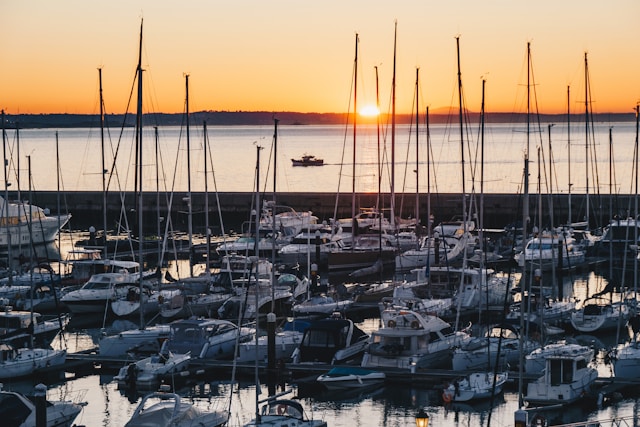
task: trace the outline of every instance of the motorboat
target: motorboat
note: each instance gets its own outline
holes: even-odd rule
[[[0,219],[3,225],[0,229],[0,250],[6,252],[9,246],[14,247],[21,245],[27,247],[53,242],[58,234],[59,230],[64,227],[71,217],[70,214],[51,216],[47,210],[31,204],[27,201],[11,202],[0,196]]]
[[[266,399],[266,404],[262,406],[261,411],[255,418],[243,426],[245,427],[327,427],[327,423],[322,420],[308,419],[305,415],[302,405],[296,401],[288,399],[270,399]]]
[[[450,367],[452,353],[454,349],[470,341],[472,337],[465,331],[454,331],[450,324],[436,316],[424,315],[403,306],[393,306],[381,311],[381,320],[382,326],[376,331],[372,332],[369,345],[366,351],[361,364],[362,368],[394,368],[407,369],[412,371],[423,368],[443,368]]]
[[[555,343],[548,344],[533,351],[525,356],[525,364],[524,369],[527,374],[537,375],[541,375],[546,365],[546,359],[553,356],[577,357],[581,357],[588,361],[593,360],[594,356],[594,349],[590,347],[570,342],[563,341]]]
[[[571,325],[578,331],[585,333],[591,333],[615,329],[626,325],[631,315],[631,311],[626,301],[614,301],[598,296],[593,296],[585,300],[583,306],[575,311],[571,315]]]
[[[228,411],[207,411],[193,404],[183,400],[178,394],[166,392],[156,392],[145,395],[139,403],[125,427],[146,427],[150,426],[165,427],[191,427],[195,426],[220,427],[226,425],[229,419],[229,415]]]
[[[328,255],[328,267],[330,273],[345,272],[352,273],[360,269],[369,274],[374,274],[384,270],[389,270],[393,269],[397,250],[393,236],[382,233],[375,234],[371,233],[368,234],[359,234],[352,237],[351,244],[331,251]],[[376,270],[371,270],[372,265],[376,267]],[[356,275],[358,278],[364,274]]]
[[[621,378],[640,378],[640,344],[638,340],[634,338],[631,342],[619,345],[610,353],[613,367],[614,376]]]
[[[12,306],[5,306],[4,310],[0,312],[0,341],[12,344],[17,347],[23,347],[34,344],[40,346],[46,347],[50,345],[53,340],[68,323],[69,319],[69,315],[62,315],[55,319],[51,319],[47,320],[41,313],[21,310],[13,310]]]
[[[160,352],[163,342],[169,338],[171,329],[170,324],[159,324],[150,326],[122,331],[114,334],[101,336],[98,343],[98,353],[101,357],[110,358],[127,357],[130,355],[148,355]]]
[[[308,363],[341,364],[362,356],[368,344],[368,335],[354,324],[352,320],[334,317],[312,321],[306,330],[299,346],[292,355],[293,363],[299,364]]]
[[[396,272],[406,272],[418,268],[423,268],[427,266],[449,265],[463,256],[468,247],[470,241],[472,241],[470,233],[463,234],[441,235],[437,231],[434,236],[429,237],[425,236],[420,242],[419,248],[410,248],[396,255],[395,262]]]
[[[292,158],[291,160],[293,166],[301,166],[305,167],[310,166],[324,166],[324,160],[317,157],[313,155],[306,154],[297,159]]]
[[[255,332],[254,328],[240,327],[229,321],[218,319],[197,318],[191,319],[176,320],[170,324],[170,336],[163,344],[161,352],[171,352],[177,354],[185,354],[190,353],[193,358],[206,359],[229,359],[233,357],[237,340],[241,343],[249,341],[254,337]]]
[[[493,325],[487,331],[484,337],[476,337],[462,345],[453,352],[452,364],[455,371],[461,371],[488,370],[492,369],[497,365],[499,369],[507,369],[507,366],[515,367],[519,365],[519,361],[521,353],[528,354],[540,347],[538,342],[527,337],[522,337],[522,349],[520,345],[520,331],[514,326],[509,324]]]
[[[380,385],[384,383],[386,376],[384,372],[349,366],[341,366],[333,368],[325,374],[318,376],[317,381],[330,390],[334,390],[357,389]]]
[[[443,389],[442,397],[445,403],[456,402],[467,402],[475,400],[486,399],[501,393],[508,378],[508,372],[494,374],[488,371],[486,372],[474,372],[455,380]]]
[[[615,257],[630,255],[637,256],[637,248],[640,244],[640,221],[631,217],[625,219],[617,218],[612,219],[609,224],[603,231],[603,235],[599,243],[599,253],[608,257],[611,253]]]
[[[591,359],[582,351],[575,354],[554,355],[546,357],[546,364],[541,376],[536,380],[528,383],[524,401],[530,405],[566,405],[581,399],[591,391],[591,387],[595,382],[598,376],[598,370],[590,365]]]
[[[328,316],[335,312],[339,312],[343,313],[351,307],[354,303],[353,299],[336,300],[332,295],[320,294],[311,296],[307,299],[299,303],[295,303],[292,307],[292,312],[296,315],[300,316],[311,315],[323,315]]]
[[[552,271],[552,269],[558,269],[569,270],[586,264],[586,253],[575,242],[569,231],[561,229],[554,233],[544,232],[534,237],[527,242],[523,251],[513,257],[521,268],[538,269],[542,271]]]
[[[32,375],[39,369],[65,365],[66,357],[66,350],[56,350],[48,348],[17,348],[5,343],[0,343],[0,379],[10,379]]]
[[[278,250],[278,257],[280,262],[288,266],[308,266],[310,262],[316,264],[320,268],[326,268],[328,265],[328,258],[331,251],[338,250],[344,246],[341,230],[336,231],[330,225],[322,224],[315,224],[295,235],[290,242]]]
[[[127,272],[116,272],[112,273],[103,273],[95,274],[79,289],[71,291],[62,295],[61,300],[73,314],[91,314],[95,315],[98,313],[112,315],[111,306],[111,301],[128,297],[131,287],[135,290],[139,288],[140,275]],[[142,285],[150,288],[151,284],[144,281]]]
[[[140,389],[147,389],[156,388],[163,378],[170,375],[180,375],[180,373],[187,370],[189,366],[191,358],[189,353],[185,354],[163,353],[161,352],[123,366],[113,378],[121,388]]]
[[[9,427],[32,427],[37,425],[36,406],[32,398],[16,391],[0,390],[0,418],[2,421],[2,425]],[[46,422],[42,427],[70,427],[86,405],[87,402],[59,401],[46,400]]]
[[[275,357],[276,361],[286,362],[290,361],[294,352],[299,346],[304,335],[304,331],[309,327],[311,321],[298,319],[294,319],[285,323],[281,330],[276,331],[274,336],[275,346]],[[268,335],[262,335],[256,339],[244,342],[238,345],[237,353],[235,359],[239,363],[245,363],[259,361],[268,361],[268,353],[269,339]]]

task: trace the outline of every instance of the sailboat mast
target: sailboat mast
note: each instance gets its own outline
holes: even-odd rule
[[[589,214],[590,210],[589,203],[589,131],[590,117],[589,82],[588,65],[587,54],[585,51],[584,57],[585,101],[585,183],[586,187],[585,194],[585,208],[586,206],[585,220],[587,223],[587,227],[589,227]]]
[[[567,136],[568,164],[568,220],[568,224],[572,224],[572,199],[571,195],[572,193],[571,170],[571,128],[570,99],[570,86],[567,86]]]
[[[358,229],[358,225],[356,217],[356,195],[355,191],[356,167],[356,146],[357,124],[357,82],[358,60],[358,48],[359,38],[356,32],[355,45],[354,74],[354,95],[353,108],[354,106],[353,115],[353,137],[352,170],[352,235],[356,234]]]
[[[141,65],[143,32],[143,24],[141,20],[140,34],[139,55],[139,60],[137,70],[138,74],[137,99],[136,127],[136,135],[138,151],[138,175],[139,179],[138,208],[138,216],[139,260],[139,271],[140,275],[139,279],[140,297],[142,299],[143,291],[143,269],[144,271],[143,254],[143,202],[142,180],[143,166],[142,137],[143,112],[142,108],[143,82],[143,70]],[[144,324],[144,311],[141,306],[139,310],[140,326],[142,328]],[[142,300],[139,302],[142,304]]]
[[[7,139],[6,135],[5,118],[5,111],[3,110],[1,111],[2,119],[2,133],[4,168],[4,202],[5,218],[9,218],[8,189],[9,186],[7,166],[8,166],[6,149]],[[11,234],[8,221],[5,231],[7,238],[7,258],[9,261],[9,267],[11,267],[12,253],[12,241]],[[9,273],[8,279],[8,283],[10,286],[13,282],[13,275]]]
[[[461,172],[462,204],[463,226],[465,236],[467,232],[467,221],[465,179],[465,168],[464,145],[464,135],[463,112],[463,107],[462,84],[461,74],[460,51],[459,37],[456,37],[457,59],[457,65],[458,69],[457,73],[458,79],[458,92],[459,114],[460,147],[461,159]]]
[[[419,68],[416,68],[416,130],[416,146],[415,150],[416,158],[415,183],[416,187],[415,200],[415,212],[416,230],[419,225],[419,159],[419,95]]]
[[[378,181],[378,189],[376,201],[376,209],[381,212],[381,200],[380,202],[381,192],[382,173],[381,152],[380,150],[381,146],[380,121],[380,115],[379,82],[378,68],[379,67],[375,66],[376,88],[376,106],[378,113],[376,117],[377,148],[377,159]],[[380,229],[381,227],[381,222],[382,218],[380,218]]]
[[[100,117],[100,126],[101,148],[101,170],[102,182],[103,224],[103,237],[104,241],[103,252],[103,256],[106,260],[108,256],[107,251],[107,242],[106,238],[107,228],[107,204],[106,175],[107,171],[105,165],[105,150],[104,127],[104,103],[103,96],[102,73],[102,69],[98,67],[99,77]]]
[[[429,114],[429,107],[427,106],[425,114],[426,129],[427,151],[427,160],[426,158],[427,166],[427,229],[427,241],[430,242],[431,234],[431,204],[430,181],[430,154],[431,150],[430,143],[430,137]]]
[[[274,150],[274,161],[273,184],[273,189],[272,228],[272,265],[276,266],[276,244],[277,240],[276,229],[276,195],[277,185],[276,187],[277,179],[276,169],[277,161],[277,149],[278,119],[274,118],[274,134],[273,138]],[[275,313],[275,290],[276,280],[274,267],[271,270],[271,313]],[[255,239],[259,239],[257,235]]]
[[[395,224],[395,138],[396,116],[396,69],[397,35],[397,21],[395,21],[394,36],[393,72],[392,83],[392,117],[391,140],[391,176],[390,191],[391,195],[390,202],[390,222],[395,234],[396,225]]]
[[[193,257],[193,247],[192,238],[193,240],[192,205],[191,180],[190,170],[191,172],[190,139],[190,123],[189,100],[189,75],[185,73],[186,105],[186,132],[187,154],[187,173],[188,193],[187,197],[188,201],[188,229],[189,251],[189,265],[190,277],[193,277],[193,266],[194,262]]]
[[[208,187],[208,163],[207,159],[208,153],[208,143],[207,122],[203,120],[203,131],[204,135],[203,139],[204,169],[205,181],[204,179],[205,203],[205,226],[206,240],[207,254],[210,254],[211,239],[211,235],[209,221],[209,210]],[[210,273],[210,256],[206,256],[206,270],[207,278]]]

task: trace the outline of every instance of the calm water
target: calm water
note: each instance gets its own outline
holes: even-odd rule
[[[375,126],[358,126],[355,176],[353,172],[353,131],[343,125],[281,126],[278,133],[276,155],[277,191],[351,192],[354,180],[357,192],[377,192],[378,137]],[[96,129],[60,129],[56,138],[56,129],[8,131],[8,154],[11,158],[9,176],[13,192],[19,183],[22,191],[27,191],[28,164],[26,156],[31,156],[32,190],[55,190],[59,187],[66,191],[102,189],[100,130]],[[566,124],[558,123],[552,128],[553,192],[567,193],[571,181],[573,193],[585,193],[587,189],[586,172],[589,168],[589,193],[609,194],[609,181],[616,192],[632,193],[633,151],[635,136],[635,122],[597,123],[589,137],[589,162],[585,161],[587,142],[583,124],[575,122],[568,133]],[[405,125],[396,127],[394,191],[415,193],[417,169],[419,192],[460,192],[462,188],[460,161],[460,139],[457,125],[431,125],[428,144],[424,125],[420,126],[419,145],[416,153],[415,128]],[[210,191],[252,192],[254,188],[257,153],[260,146],[260,187],[270,192],[273,188],[273,152],[274,130],[272,126],[221,126],[208,128],[207,149],[208,155],[207,184]],[[515,193],[521,190],[524,152],[529,147],[531,193],[537,192],[538,174],[545,192],[549,185],[549,129],[546,124],[531,133],[527,144],[525,124],[487,124],[484,139],[484,192]],[[156,136],[152,128],[145,130],[143,138],[143,189],[153,192],[156,188],[185,191],[190,178],[192,191],[203,191],[205,186],[204,139],[202,126],[192,125],[189,139],[191,174],[187,174],[187,142],[184,129],[177,127],[160,127]],[[110,129],[105,141],[106,169],[110,171],[116,151],[117,161],[109,186],[110,191],[133,190],[135,157],[132,129],[126,129],[121,136],[117,129]],[[465,191],[470,191],[475,181],[475,190],[480,192],[481,156],[477,126],[473,124],[465,134]],[[380,145],[384,169],[381,190],[390,191],[391,131],[386,128],[381,131]],[[291,160],[306,153],[325,159],[324,167],[292,167]],[[609,129],[612,129],[615,180],[609,180]],[[59,185],[55,172],[57,168],[59,158]],[[543,148],[538,163],[538,146]],[[539,175],[539,162],[545,169]]]

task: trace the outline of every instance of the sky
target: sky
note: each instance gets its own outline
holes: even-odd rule
[[[640,99],[640,0],[628,0],[449,1],[401,0],[327,0],[315,2],[295,0],[130,0],[110,1],[64,0],[3,0],[0,6],[0,37],[3,51],[0,69],[0,107],[10,114],[67,113],[94,114],[99,111],[98,67],[102,69],[103,96],[107,113],[120,114],[127,109],[137,63],[141,19],[143,23],[144,104],[147,112],[179,113],[185,110],[185,74],[189,75],[189,111],[252,111],[345,112],[353,110],[355,39],[358,33],[357,109],[376,104],[376,86],[382,112],[391,110],[394,52],[394,31],[396,27],[396,112],[412,113],[415,103],[417,69],[419,106],[434,111],[457,104],[457,37],[460,44],[461,75],[466,109],[479,111],[482,100],[482,79],[485,83],[485,110],[505,113],[526,111],[527,47],[529,43],[532,69],[530,84],[534,108],[542,113],[583,112],[587,87],[593,113],[631,112]],[[587,57],[589,84],[585,85],[585,53]],[[129,111],[136,110],[134,97]]]

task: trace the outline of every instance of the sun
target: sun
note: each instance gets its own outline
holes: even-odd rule
[[[375,117],[379,115],[379,111],[377,107],[372,104],[371,104],[363,106],[358,113],[362,116],[369,117]]]

